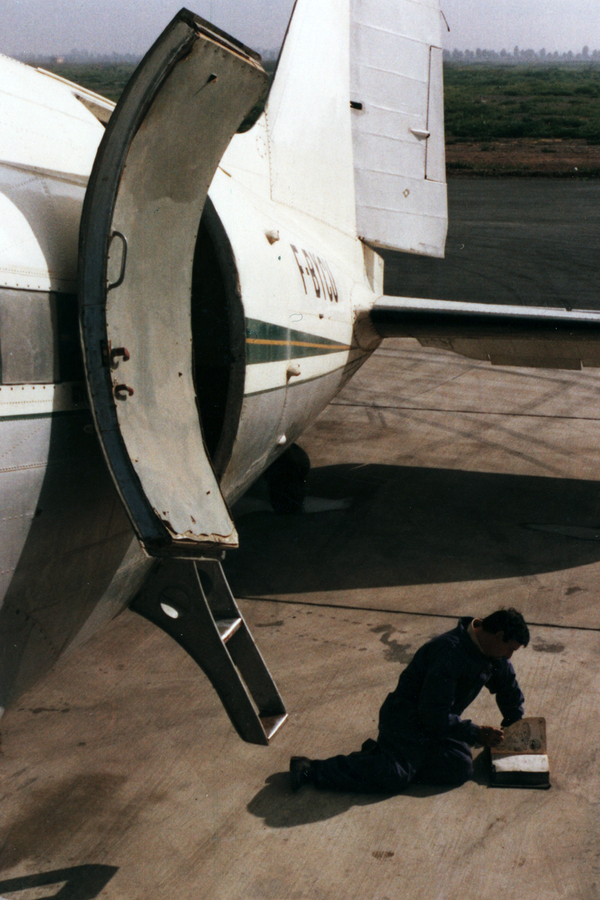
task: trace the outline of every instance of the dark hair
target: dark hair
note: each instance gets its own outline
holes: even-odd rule
[[[521,613],[512,607],[507,609],[502,608],[489,615],[482,620],[482,626],[485,631],[491,634],[503,633],[504,642],[515,641],[526,647],[530,639],[529,631],[526,623]]]

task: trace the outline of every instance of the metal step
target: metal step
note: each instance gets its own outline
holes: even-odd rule
[[[227,619],[215,620],[215,622],[221,638],[224,643],[232,636],[242,623],[241,617],[233,619]]]
[[[266,745],[287,719],[287,712],[274,682],[233,597],[219,559],[196,560],[163,560],[130,607],[173,637],[199,665],[212,683],[240,737],[248,742]]]

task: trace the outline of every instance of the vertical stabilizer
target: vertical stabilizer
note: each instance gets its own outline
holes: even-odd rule
[[[439,0],[297,0],[267,106],[271,172],[271,198],[376,246],[437,257],[444,255],[447,226],[447,193],[445,177],[441,19]]]
[[[349,72],[350,17],[348,0],[297,0],[267,105],[271,171],[271,199],[305,213],[352,236],[356,236],[356,228]]]

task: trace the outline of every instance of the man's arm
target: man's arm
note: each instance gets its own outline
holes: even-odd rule
[[[522,718],[524,714],[524,696],[519,686],[513,666],[508,660],[498,660],[491,678],[486,685],[490,693],[494,694],[499,708],[503,716],[502,727],[507,727]]]

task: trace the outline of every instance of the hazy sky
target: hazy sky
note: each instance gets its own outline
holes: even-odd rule
[[[60,54],[76,49],[99,53],[143,53],[185,0],[37,0],[0,0],[0,53]],[[445,37],[447,49],[510,49],[514,47],[579,52],[585,44],[592,50],[600,48],[600,0],[442,0],[442,6],[451,30]],[[294,0],[188,0],[190,8],[257,49],[279,47]]]

